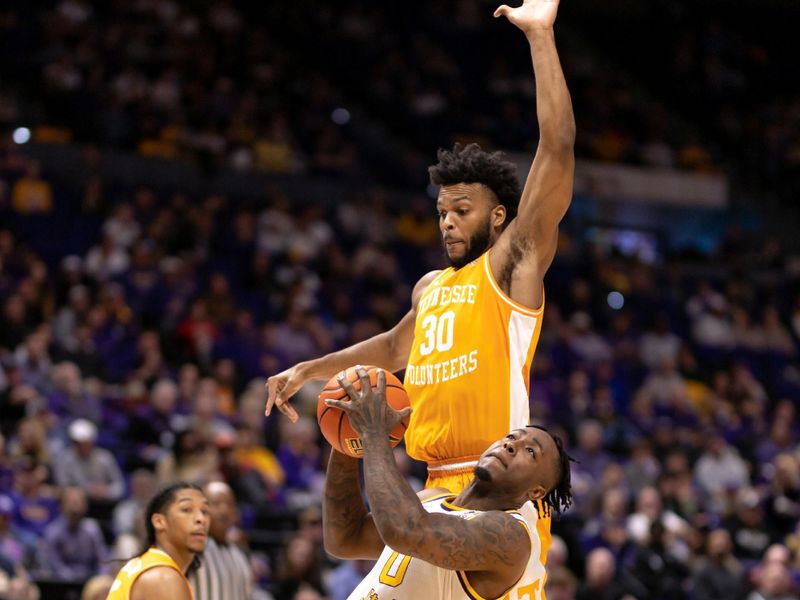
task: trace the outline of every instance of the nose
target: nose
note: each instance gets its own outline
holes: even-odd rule
[[[451,212],[447,212],[443,218],[442,217],[441,226],[442,230],[448,231],[453,229],[454,225],[450,216]]]
[[[514,441],[509,441],[504,443],[504,449],[510,454],[515,454],[516,450],[514,443]]]

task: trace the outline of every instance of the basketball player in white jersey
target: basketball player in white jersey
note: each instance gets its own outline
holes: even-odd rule
[[[491,445],[480,457],[471,482],[459,495],[441,494],[421,502],[398,470],[386,434],[400,419],[410,415],[410,408],[397,413],[385,401],[385,372],[379,371],[376,388],[372,389],[365,369],[357,368],[362,392],[340,377],[350,401],[327,400],[327,405],[343,409],[363,442],[364,480],[371,512],[367,512],[361,496],[357,461],[333,450],[327,472],[323,519],[326,551],[347,559],[378,559],[373,569],[350,596],[348,600],[466,600],[527,597],[531,600],[543,598],[544,566],[536,560],[540,549],[536,526],[521,514],[520,507],[545,504],[558,512],[571,504],[569,460],[558,438],[537,427],[519,428]]]

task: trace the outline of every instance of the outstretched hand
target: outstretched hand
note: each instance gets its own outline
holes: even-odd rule
[[[299,374],[297,365],[278,374],[271,376],[268,380],[266,385],[268,393],[267,403],[265,409],[265,415],[269,417],[274,406],[294,423],[298,420],[298,415],[294,408],[289,404],[289,398],[299,390],[305,382],[305,379]]]
[[[559,0],[524,0],[521,6],[514,8],[504,5],[499,6],[494,13],[494,17],[499,17],[504,16],[513,24],[527,34],[535,30],[547,29],[551,29],[555,23]]]
[[[385,437],[392,428],[411,414],[411,408],[407,407],[399,411],[394,410],[388,403],[386,399],[386,378],[385,373],[382,369],[377,371],[377,382],[375,388],[372,387],[369,375],[365,369],[359,366],[355,369],[361,386],[358,391],[341,373],[337,378],[340,385],[347,393],[350,400],[343,400],[325,399],[326,405],[341,409],[346,413],[352,427],[362,438],[371,434],[375,434]]]

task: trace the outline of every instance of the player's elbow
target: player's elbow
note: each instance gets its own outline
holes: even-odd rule
[[[344,535],[340,535],[335,532],[333,532],[326,530],[323,535],[324,547],[326,553],[333,557],[344,560],[353,558],[353,551],[350,544],[347,543],[348,537]]]
[[[385,545],[395,551],[402,554],[411,555],[412,550],[412,546],[409,534],[409,530],[400,527],[392,526],[379,527],[379,534]]]

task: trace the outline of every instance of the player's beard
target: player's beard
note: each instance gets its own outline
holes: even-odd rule
[[[473,234],[466,242],[466,250],[464,256],[457,258],[453,258],[449,256],[445,247],[445,256],[453,268],[457,270],[475,260],[488,250],[490,245],[491,231],[490,221],[487,219]]]
[[[476,466],[474,470],[474,474],[476,478],[483,482],[491,482],[492,480],[491,473],[484,467]]]

